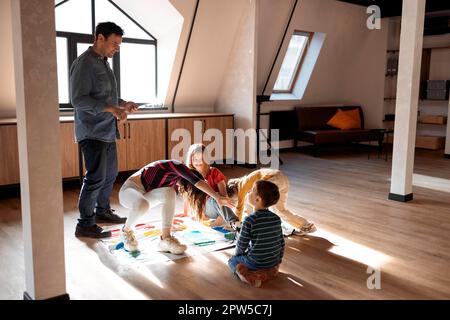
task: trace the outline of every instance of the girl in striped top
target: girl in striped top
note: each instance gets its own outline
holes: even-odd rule
[[[176,193],[174,189],[181,180],[186,181],[215,199],[219,204],[227,206],[232,206],[232,202],[229,198],[221,196],[217,193],[205,182],[200,174],[191,170],[182,163],[175,160],[160,160],[151,163],[145,166],[128,178],[119,191],[119,203],[130,210],[126,223],[123,227],[121,237],[123,241],[125,249],[133,253],[139,252],[138,243],[134,234],[133,229],[139,219],[150,209],[152,209],[159,205],[162,205],[162,233],[161,240],[159,244],[159,250],[165,252],[170,252],[174,254],[181,254],[186,250],[186,246],[180,243],[176,238],[171,236],[171,230],[175,207]]]
[[[241,231],[237,242],[235,255],[228,261],[229,266],[232,272],[238,275],[242,281],[250,283],[246,275],[241,273],[238,266],[243,265],[247,270],[255,271],[263,269],[268,270],[275,268],[277,269],[283,258],[285,244],[281,226],[281,219],[267,208],[276,204],[280,196],[278,188],[274,183],[263,180],[256,181],[248,197],[248,201],[254,207],[254,211],[251,215],[247,216],[243,222]],[[253,282],[252,285],[259,286],[260,282]]]

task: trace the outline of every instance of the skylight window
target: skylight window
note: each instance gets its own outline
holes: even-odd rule
[[[291,39],[284,59],[276,82],[274,86],[273,93],[291,93],[293,89],[294,84],[302,65],[302,63],[308,49],[311,38],[311,33],[298,31],[295,31]]]

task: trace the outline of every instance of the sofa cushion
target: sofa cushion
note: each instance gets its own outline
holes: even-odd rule
[[[354,119],[356,122],[357,123],[356,128],[359,129],[361,128],[361,121],[360,110],[357,108],[354,109],[346,111],[341,111],[343,112],[347,115]],[[340,108],[339,110],[341,110]]]
[[[359,111],[361,123],[361,128],[364,128],[364,120],[362,112],[362,108],[359,106],[323,106],[311,107],[303,106],[299,106],[294,109],[297,115],[297,122],[299,130],[329,130],[334,128],[327,125],[327,122],[334,116],[338,109],[345,111],[356,109]]]
[[[360,125],[358,121],[356,120],[354,116],[348,114],[340,109],[338,109],[338,110],[334,116],[327,122],[327,125],[343,130],[354,129],[359,129]]]

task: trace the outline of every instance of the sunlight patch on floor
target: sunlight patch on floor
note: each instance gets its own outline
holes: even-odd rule
[[[450,180],[446,179],[429,176],[417,174],[413,174],[413,185],[419,187],[435,190],[440,191],[446,192],[450,193]]]
[[[204,261],[202,262],[208,263],[210,261],[206,256],[205,254],[199,254],[194,256],[196,260],[197,259]]]
[[[288,280],[301,287],[304,287],[302,284],[293,279],[289,277],[287,277]]]
[[[374,268],[378,268],[390,261],[392,258],[384,253],[380,252],[363,245],[354,242],[329,231],[320,228],[315,232],[310,235],[316,237],[320,237],[328,240],[334,245],[329,251],[333,253],[361,263]]]
[[[223,252],[215,252],[211,253],[214,258],[215,258],[227,266],[228,266],[228,261],[230,258],[230,256]]]
[[[146,267],[142,266],[138,266],[140,267],[133,267],[134,271],[138,273],[149,280],[156,285],[162,289],[164,289],[164,287],[161,281],[154,275],[152,271],[151,271]]]

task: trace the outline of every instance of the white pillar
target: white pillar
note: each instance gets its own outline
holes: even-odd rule
[[[445,152],[445,156],[446,158],[450,158],[450,99],[449,102],[447,114],[447,128],[446,135]]]
[[[24,243],[26,289],[24,299],[69,298],[66,293],[64,247],[63,208],[59,121],[57,90],[56,51],[54,0],[13,0],[12,5],[12,14],[17,117],[18,131],[23,235]]]
[[[391,188],[389,196],[390,200],[405,201],[412,200],[413,196],[412,191],[412,182],[414,162],[416,128],[417,126],[417,115],[423,41],[424,20],[426,0],[404,0],[402,14],[399,60],[399,68],[396,101],[393,153],[391,183]]]

